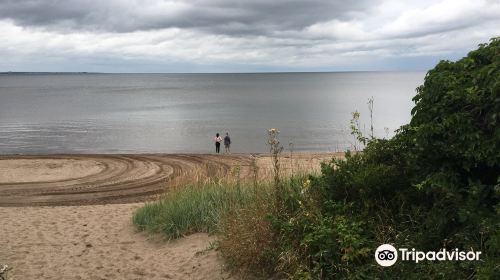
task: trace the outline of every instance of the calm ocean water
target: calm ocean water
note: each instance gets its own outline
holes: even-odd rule
[[[274,127],[281,131],[280,139],[286,149],[292,141],[295,151],[333,151],[349,149],[351,138],[347,129],[352,111],[357,110],[361,113],[361,121],[369,131],[369,123],[367,102],[369,97],[374,96],[374,118],[375,133],[382,137],[386,135],[385,127],[392,131],[409,121],[416,87],[422,83],[426,72],[350,72],[346,73],[277,73],[255,74],[10,74],[0,75],[0,154],[100,153],[201,152],[213,152],[214,146],[212,140],[216,132],[222,133],[229,132],[233,142],[232,152],[266,152],[267,129]]]

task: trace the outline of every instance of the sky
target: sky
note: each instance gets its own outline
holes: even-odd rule
[[[321,71],[398,71],[429,70],[441,59],[457,60],[482,43],[488,42],[490,38],[500,36],[500,0],[353,0],[349,1],[329,0],[290,1],[278,0],[258,0],[248,1],[226,0],[0,0],[0,73],[5,71],[149,73],[232,72],[298,72]]]

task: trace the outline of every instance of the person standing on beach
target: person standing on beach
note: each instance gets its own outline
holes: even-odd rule
[[[216,136],[214,140],[215,140],[216,151],[217,155],[220,151],[220,146],[222,141],[223,141],[222,137],[220,137],[219,133],[216,133]]]
[[[225,153],[230,153],[230,148],[231,140],[227,132],[226,131],[226,136],[224,137]]]

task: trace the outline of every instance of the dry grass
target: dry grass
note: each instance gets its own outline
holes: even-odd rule
[[[273,229],[268,217],[269,214],[274,212],[273,207],[273,198],[271,194],[272,191],[270,187],[264,188],[260,186],[257,193],[252,201],[236,211],[228,214],[225,218],[222,227],[222,233],[219,242],[219,248],[223,256],[228,260],[231,267],[242,267],[252,271],[252,274],[265,275],[270,275],[275,264],[273,261],[277,259],[273,250],[276,241]]]

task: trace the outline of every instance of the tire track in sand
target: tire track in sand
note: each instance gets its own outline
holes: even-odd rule
[[[211,155],[61,155],[39,156],[19,156],[0,156],[0,206],[29,206],[86,205],[112,203],[124,203],[144,201],[155,195],[163,193],[168,187],[191,180],[195,177],[199,179],[217,176],[222,177],[226,176],[233,166],[239,165],[244,169],[251,164],[252,159],[250,155],[223,155],[219,156]],[[24,174],[22,181],[7,177],[8,173]],[[97,167],[97,172],[82,175],[88,166]],[[57,169],[65,164],[73,164],[69,171],[61,171]],[[35,170],[42,174],[38,176],[31,174]]]
[[[16,155],[0,155],[0,206],[46,206],[69,205],[89,205],[113,203],[125,203],[146,201],[158,196],[173,186],[195,181],[202,181],[213,177],[234,179],[239,175],[239,180],[270,179],[272,166],[270,157],[265,155],[239,154],[225,155],[203,154],[133,154],[131,155],[44,155],[38,156]],[[281,160],[283,175],[303,171],[319,170],[320,162],[343,154],[310,154],[304,153],[288,157],[284,155]],[[241,167],[236,171],[235,166]]]

